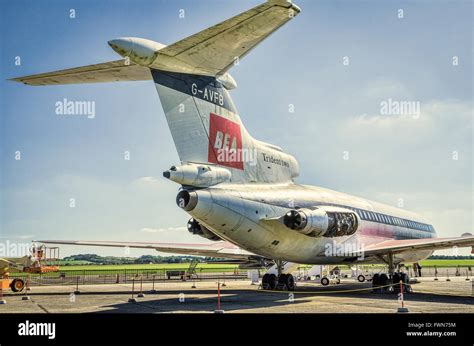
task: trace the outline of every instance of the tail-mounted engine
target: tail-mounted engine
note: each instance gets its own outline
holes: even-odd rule
[[[334,237],[345,236],[354,234],[357,230],[359,222],[357,216],[353,211],[345,209],[332,207],[317,207],[319,208],[312,209],[302,208],[304,209],[290,210],[283,218],[283,222],[286,227],[306,235],[316,237],[324,236],[325,237]]]
[[[198,221],[193,218],[192,218],[188,221],[187,226],[187,228],[189,232],[195,235],[199,235],[205,238],[214,241],[222,240],[220,238],[205,227],[198,222]]]
[[[201,164],[185,164],[177,166],[173,166],[167,171],[163,172],[163,176],[175,182],[185,186],[202,187],[208,187],[231,180],[231,172],[223,167]]]

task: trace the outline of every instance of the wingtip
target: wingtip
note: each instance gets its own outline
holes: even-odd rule
[[[295,11],[298,13],[302,12],[301,11],[301,8],[292,2],[292,0],[268,0],[267,2],[272,5],[284,6],[284,7],[293,9]]]
[[[21,83],[27,85],[27,83],[20,77],[15,77],[17,78],[13,78],[5,79],[10,82],[14,82]]]

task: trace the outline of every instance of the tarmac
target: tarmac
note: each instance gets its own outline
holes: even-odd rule
[[[134,298],[137,302],[128,302],[132,295],[132,284],[109,284],[79,285],[80,294],[72,294],[76,289],[75,285],[47,286],[34,286],[27,293],[29,299],[25,298],[25,293],[4,293],[5,304],[0,306],[0,313],[82,313],[86,312],[109,313],[213,313],[218,307],[217,281],[196,281],[193,289],[193,281],[181,282],[174,282],[155,283],[156,293],[149,293],[152,287],[150,283],[143,284],[144,297],[136,297],[140,290],[139,285],[135,286]],[[261,290],[258,285],[252,285],[249,280],[229,281],[221,288],[220,307],[227,313],[396,313],[401,304],[396,293],[373,293],[371,283],[359,283],[352,279],[343,279],[341,284],[324,287],[314,282],[299,282],[295,292]],[[408,308],[410,313],[474,313],[473,281],[467,281],[462,277],[455,277],[448,281],[441,278],[436,282],[433,277],[427,277],[412,285],[414,293],[404,293],[404,305]]]

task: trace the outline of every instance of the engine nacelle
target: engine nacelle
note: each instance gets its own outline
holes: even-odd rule
[[[325,237],[334,237],[351,235],[355,233],[358,227],[359,222],[356,214],[352,211],[338,208],[334,208],[328,210],[323,207],[320,208],[308,209],[307,208],[289,211],[283,218],[283,222],[286,227],[306,235],[316,237],[324,236]]]
[[[229,181],[231,177],[231,171],[221,167],[202,164],[185,164],[178,166],[173,166],[167,171],[163,172],[163,176],[175,182],[185,186],[204,187],[209,187],[224,182]]]
[[[193,218],[192,218],[188,221],[187,226],[187,228],[189,232],[195,235],[199,235],[205,238],[214,241],[218,241],[222,239],[220,238],[198,222],[198,221]]]

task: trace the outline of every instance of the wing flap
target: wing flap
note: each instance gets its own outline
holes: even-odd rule
[[[75,84],[92,83],[112,82],[123,81],[134,81],[151,80],[152,78],[149,68],[134,64],[125,59],[73,68],[32,75],[9,79],[11,80],[34,86],[49,85]]]

